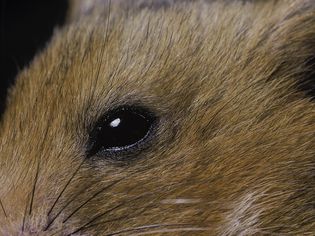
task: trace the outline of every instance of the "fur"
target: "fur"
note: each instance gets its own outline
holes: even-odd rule
[[[0,126],[0,234],[5,236],[18,235],[193,235],[315,235],[315,105],[309,93],[300,86],[306,78],[312,82],[310,59],[315,55],[315,4],[313,0],[273,1],[197,1],[162,1],[168,3],[136,1],[106,3],[94,0],[88,8],[77,6],[69,16],[68,24],[54,32],[54,36],[44,51],[37,55],[31,64],[20,73],[8,99],[7,108]],[[96,157],[86,158],[87,144],[90,130],[98,119],[109,110],[125,104],[139,104],[150,109],[159,117],[159,126],[150,146],[128,162],[121,163]]]

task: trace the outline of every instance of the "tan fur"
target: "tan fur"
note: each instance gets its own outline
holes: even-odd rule
[[[4,209],[0,208],[0,234],[5,236],[26,235],[240,235],[315,235],[315,103],[297,90],[296,85],[307,68],[305,61],[315,54],[315,2],[310,0],[282,1],[214,1],[206,3],[201,1],[176,1],[168,7],[148,7],[135,4],[125,7],[122,1],[97,6],[82,15],[74,13],[67,26],[56,31],[50,43],[19,76],[9,97],[7,109],[0,126],[0,199]],[[150,147],[126,164],[99,158],[84,159],[90,127],[107,111],[122,104],[140,104],[154,111],[160,119],[157,133]],[[52,205],[73,175],[74,177],[52,209]]]

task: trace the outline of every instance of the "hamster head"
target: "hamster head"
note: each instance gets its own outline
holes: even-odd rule
[[[310,234],[315,233],[315,105],[314,101],[315,9],[314,1],[190,1],[114,1],[110,3],[98,0],[77,2],[67,24],[56,32],[45,50],[38,55],[29,66],[20,73],[8,99],[7,108],[0,125],[0,235],[13,235],[244,235],[283,234],[287,235]]]

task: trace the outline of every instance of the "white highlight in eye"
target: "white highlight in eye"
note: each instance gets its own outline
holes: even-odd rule
[[[161,201],[161,203],[166,204],[190,204],[199,203],[202,201],[199,199],[184,199],[178,198],[180,199],[166,199]]]
[[[110,127],[116,128],[115,127],[119,126],[120,122],[121,124],[121,119],[119,118],[117,118],[110,123]]]

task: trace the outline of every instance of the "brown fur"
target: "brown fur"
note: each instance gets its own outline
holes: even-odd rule
[[[150,7],[150,3],[124,5],[122,1],[97,6],[82,14],[73,12],[67,26],[56,31],[50,43],[19,76],[8,100],[8,106],[0,127],[0,201],[0,229],[1,235],[177,235],[315,235],[315,104],[296,86],[309,69],[306,62],[315,52],[315,2],[310,0],[282,1],[213,1],[209,3],[198,1],[177,1],[167,6]],[[95,122],[107,111],[123,104],[140,104],[152,110],[160,119],[156,135],[150,146],[131,160],[123,163],[95,157],[85,159],[89,131]]]

